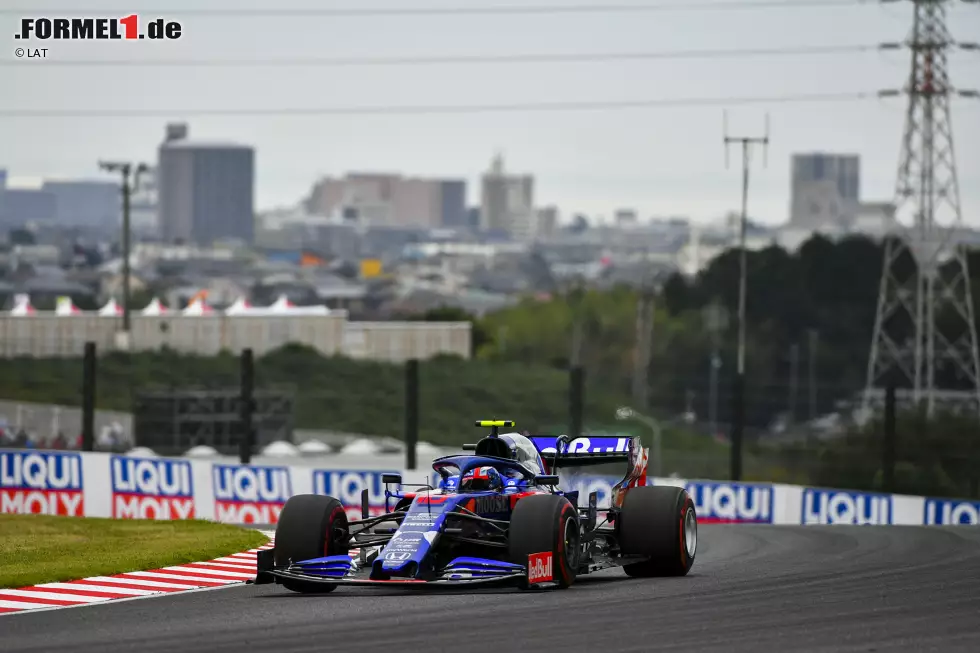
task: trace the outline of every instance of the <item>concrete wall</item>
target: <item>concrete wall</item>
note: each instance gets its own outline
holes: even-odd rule
[[[471,327],[470,323],[430,322],[388,322],[368,323],[348,322],[345,312],[330,315],[230,316],[220,314],[197,316],[153,316],[133,315],[130,346],[133,351],[157,350],[165,346],[181,352],[212,355],[224,350],[236,352],[249,347],[260,356],[289,343],[306,344],[325,355],[343,355],[354,358],[400,362],[410,358],[427,359],[440,354],[452,354],[468,359],[471,352]],[[49,313],[26,316],[0,315],[0,357],[25,356],[82,356],[85,342],[94,341],[100,352],[117,349],[116,335],[121,325],[121,317],[95,315],[57,316]]]

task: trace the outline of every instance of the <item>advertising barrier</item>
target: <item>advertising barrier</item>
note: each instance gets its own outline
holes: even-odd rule
[[[362,490],[367,489],[369,514],[376,515],[385,511],[383,473],[401,473],[406,483],[434,483],[427,469],[346,469],[341,466],[278,465],[274,466],[244,465],[185,459],[141,458],[100,453],[55,452],[22,450],[0,450],[0,513],[36,514],[143,519],[207,519],[236,524],[276,524],[283,506],[291,495],[312,493],[335,496],[354,519],[360,515]],[[980,501],[903,495],[787,485],[649,477],[648,484],[682,486],[691,494],[701,523],[775,524],[782,525],[837,524],[864,525],[980,525]],[[591,492],[596,492],[599,508],[608,507],[614,485],[620,477],[577,474],[561,478],[561,489],[579,492],[579,505],[585,505]]]

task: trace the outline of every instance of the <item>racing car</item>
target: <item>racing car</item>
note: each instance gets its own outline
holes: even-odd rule
[[[476,444],[463,446],[463,453],[434,459],[432,484],[409,485],[397,474],[385,474],[385,514],[369,517],[367,489],[361,495],[361,519],[350,520],[342,503],[331,496],[308,494],[290,497],[279,515],[273,548],[258,553],[255,584],[281,584],[285,589],[302,593],[325,593],[342,585],[422,587],[507,584],[524,589],[566,589],[581,575],[619,566],[631,577],[686,576],[694,562],[697,545],[697,519],[693,501],[684,488],[646,485],[647,457],[638,437],[525,436],[514,432],[500,434],[500,429],[515,426],[511,420],[482,420],[475,423],[491,431]],[[613,488],[608,506],[598,509],[598,494],[592,491],[581,506],[578,492],[559,489],[560,469],[619,462],[626,463],[627,473]]]

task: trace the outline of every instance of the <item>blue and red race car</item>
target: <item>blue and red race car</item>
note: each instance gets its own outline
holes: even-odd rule
[[[436,486],[424,485],[416,492],[406,492],[400,474],[385,474],[387,514],[368,518],[365,494],[362,519],[350,522],[339,500],[325,495],[296,495],[284,505],[277,526],[274,548],[258,553],[256,584],[277,583],[290,590],[305,593],[326,593],[341,585],[430,587],[487,584],[511,584],[523,588],[569,588],[578,576],[617,566],[633,577],[684,576],[692,567],[697,549],[697,520],[693,501],[684,488],[646,485],[646,454],[638,438],[593,437],[570,440],[567,436],[526,436],[498,431],[515,425],[508,420],[476,422],[492,431],[477,444],[464,446],[466,453],[438,458],[431,463],[439,479]],[[559,490],[560,469],[617,462],[627,463],[627,474],[613,489],[610,505],[600,510],[593,492],[581,506],[578,493]]]

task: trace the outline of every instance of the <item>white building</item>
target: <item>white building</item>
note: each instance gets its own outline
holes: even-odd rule
[[[510,175],[505,172],[502,157],[498,155],[494,158],[490,170],[482,177],[481,212],[481,229],[504,232],[517,240],[531,240],[537,236],[537,215],[535,211],[533,198],[534,180],[532,175]]]
[[[848,225],[853,221],[860,205],[860,156],[851,154],[842,155],[821,153],[793,154],[792,169],[790,223],[797,227],[814,229],[823,227]]]

